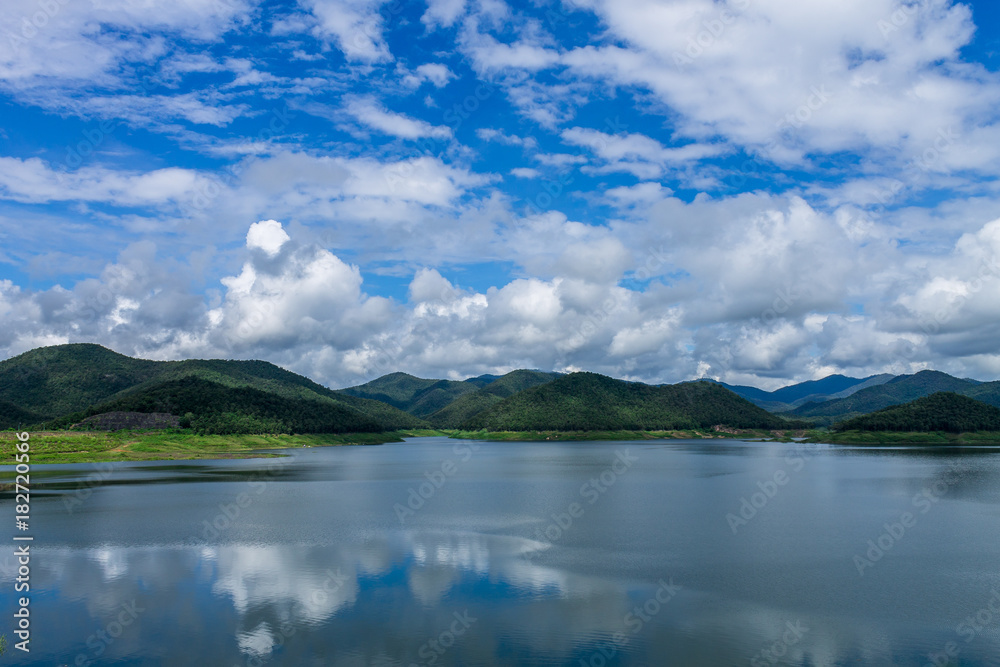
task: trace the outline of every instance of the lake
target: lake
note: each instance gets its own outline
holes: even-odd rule
[[[427,438],[380,446],[300,449],[281,459],[33,467],[30,655],[9,647],[4,660],[26,665],[591,665],[1000,665],[1000,448],[874,448],[730,441],[691,441],[494,443]],[[13,545],[0,558],[5,578],[0,598],[9,643],[15,606]],[[13,499],[4,499],[2,514],[13,528]]]

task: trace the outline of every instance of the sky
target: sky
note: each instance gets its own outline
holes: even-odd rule
[[[659,384],[704,377],[769,388],[843,372],[856,377],[934,369],[983,380],[1000,379],[1000,11],[994,3],[935,0],[301,0],[275,3],[251,0],[5,0],[0,6],[0,360],[45,345],[87,341],[147,359],[262,358],[336,388],[357,384],[393,371],[455,379],[516,369],[582,370]]]

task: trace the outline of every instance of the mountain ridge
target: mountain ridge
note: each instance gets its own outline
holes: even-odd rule
[[[0,362],[0,428],[45,422],[88,411],[91,407],[154,391],[162,384],[194,377],[231,389],[251,388],[290,401],[311,401],[340,406],[376,421],[389,430],[426,427],[426,422],[383,403],[340,394],[309,379],[265,361],[251,360],[207,360],[155,361],[131,358],[95,344],[69,344],[39,348]],[[30,420],[12,408],[37,418]],[[3,403],[14,407],[4,410]]]
[[[623,381],[594,373],[580,372],[563,376],[552,381],[514,394],[463,424],[463,430],[507,431],[670,430],[711,427],[718,424],[739,428],[795,428],[797,424],[771,414],[718,384],[701,382],[657,386]]]

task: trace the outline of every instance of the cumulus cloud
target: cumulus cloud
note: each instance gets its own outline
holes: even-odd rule
[[[247,248],[259,248],[268,255],[272,257],[278,253],[283,245],[291,239],[284,230],[281,223],[274,220],[267,220],[255,223],[250,226],[247,235]]]
[[[826,373],[836,370],[910,372],[949,357],[967,360],[951,370],[989,369],[997,358],[996,340],[976,335],[996,322],[1000,272],[979,273],[1000,249],[1000,223],[993,222],[960,240],[942,266],[952,267],[955,276],[913,282],[913,297],[901,296],[895,305],[869,319],[841,311],[837,282],[862,286],[856,267],[824,266],[813,253],[832,252],[821,240],[834,223],[801,201],[740,201],[719,212],[711,231],[733,241],[731,249],[710,245],[696,253],[693,240],[682,235],[646,255],[604,232],[593,233],[568,222],[551,221],[549,234],[576,234],[578,241],[540,259],[554,274],[550,279],[518,278],[480,292],[456,284],[431,267],[417,269],[409,283],[407,304],[366,294],[361,269],[316,244],[297,242],[279,221],[265,220],[249,226],[243,267],[220,279],[221,292],[215,305],[197,295],[171,262],[163,262],[150,242],[132,245],[97,278],[39,292],[26,291],[8,282],[0,283],[0,313],[5,321],[0,347],[10,355],[40,344],[82,340],[100,341],[124,352],[157,358],[196,356],[264,357],[333,385],[346,385],[395,370],[454,377],[529,367],[560,369],[584,368],[647,381],[672,381],[706,374],[737,381]],[[921,327],[920,315],[943,304],[950,308],[948,320],[935,330]],[[642,273],[660,286],[643,290],[622,277]],[[743,208],[753,225],[726,224]],[[738,249],[771,271],[743,264]],[[948,337],[962,331],[962,340]]]
[[[415,69],[415,75],[421,80],[428,81],[438,88],[446,86],[450,80],[456,78],[455,74],[445,65],[438,63],[426,63],[419,66]]]
[[[456,377],[520,367],[594,370],[651,382],[710,375],[731,381],[765,384],[837,373],[901,372],[932,366],[963,375],[999,375],[997,231],[1000,80],[972,55],[980,53],[970,7],[946,0],[822,0],[807,7],[781,0],[594,0],[560,4],[430,0],[412,13],[383,0],[302,0],[273,15],[248,3],[187,0],[163,8],[136,2],[58,3],[58,13],[32,27],[38,3],[16,0],[0,7],[11,37],[0,41],[0,88],[19,109],[0,136],[36,137],[36,145],[12,140],[0,163],[0,357],[41,344],[85,340],[156,358],[224,356],[267,358],[335,385],[395,370]],[[234,48],[256,38],[263,49],[220,58],[214,42]],[[525,205],[553,187],[545,178],[557,178],[562,189],[547,207]],[[43,119],[55,127],[50,137],[33,131]]]

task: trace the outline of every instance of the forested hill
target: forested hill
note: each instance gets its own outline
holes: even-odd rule
[[[551,382],[514,394],[491,408],[473,417],[462,425],[463,429],[496,431],[581,430],[668,430],[711,427],[717,425],[741,428],[786,429],[801,425],[787,421],[760,408],[718,384],[706,382],[696,382],[658,386],[627,382],[592,373],[581,372],[563,376]]]
[[[352,408],[327,401],[292,398],[248,387],[229,387],[198,377],[186,377],[160,383],[90,407],[85,411],[60,418],[51,423],[51,427],[64,429],[90,416],[114,412],[166,413],[181,417],[180,426],[205,434],[337,433],[381,432],[387,430],[384,425]]]
[[[380,377],[365,384],[340,390],[340,393],[383,402],[418,417],[426,417],[446,407],[462,395],[473,392],[495,380],[495,376],[483,376],[463,381],[424,379],[400,372],[396,372]]]
[[[304,413],[312,409],[311,402],[333,407],[335,412],[353,411],[362,423],[375,422],[386,430],[426,426],[426,422],[384,403],[342,394],[268,362],[260,361],[216,360],[154,361],[131,358],[93,344],[71,344],[36,349],[0,363],[0,429],[62,418],[77,413],[89,412],[91,408],[133,395],[164,397],[164,391],[179,390],[178,381],[193,378],[227,389],[250,389],[291,401],[307,401],[301,408]],[[201,384],[206,396],[223,396],[217,389]],[[203,404],[197,413],[213,411],[212,404]]]
[[[849,430],[911,432],[931,432],[940,431],[957,433],[983,431],[1000,432],[1000,409],[968,397],[949,392],[939,392],[905,404],[892,406],[836,424],[834,428],[839,431]]]
[[[494,406],[506,398],[527,389],[551,382],[560,376],[560,374],[529,370],[516,370],[498,378],[474,392],[465,393],[440,410],[428,416],[427,420],[438,428],[459,428],[470,419]]]
[[[863,414],[870,413],[883,408],[904,403],[942,391],[960,393],[974,389],[981,383],[957,378],[942,372],[927,370],[915,374],[898,376],[886,383],[865,388],[845,398],[821,402],[813,402],[807,403],[785,414],[791,417],[820,418],[820,423],[828,423]]]

